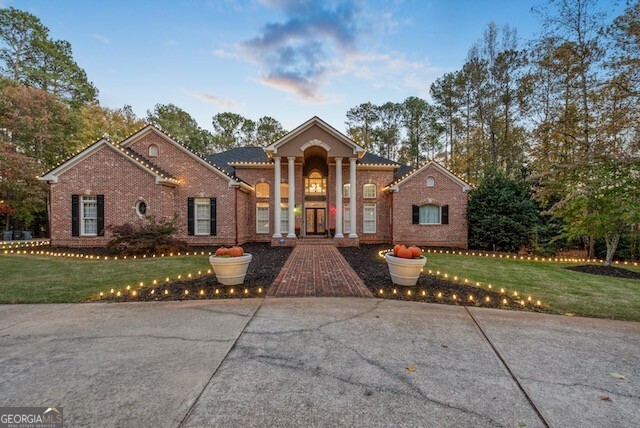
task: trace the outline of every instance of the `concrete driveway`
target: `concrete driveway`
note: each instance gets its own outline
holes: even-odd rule
[[[446,426],[565,427],[640,426],[640,323],[623,322],[385,300],[349,298],[263,299],[148,303],[0,306],[0,406],[63,406],[67,426],[189,426]],[[626,379],[615,379],[608,374],[621,373]]]

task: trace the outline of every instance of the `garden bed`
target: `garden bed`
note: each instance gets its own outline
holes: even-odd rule
[[[273,247],[268,243],[251,243],[242,246],[246,253],[252,254],[253,258],[247,272],[244,284],[235,286],[224,286],[216,280],[215,274],[210,274],[191,279],[186,279],[135,289],[136,295],[131,294],[134,289],[127,291],[121,290],[122,296],[109,294],[95,300],[112,302],[133,301],[193,300],[217,298],[232,298],[261,297],[266,294],[292,251],[293,247]],[[211,247],[212,252],[218,247]],[[186,289],[189,294],[184,294]]]
[[[605,276],[619,278],[632,279],[636,279],[640,280],[640,273],[626,269],[612,266],[594,265],[581,265],[579,266],[575,266],[567,267],[566,269],[579,272],[595,275]]]
[[[361,245],[360,248],[354,247],[344,247],[338,249],[351,266],[363,280],[365,284],[376,297],[382,298],[413,301],[418,301],[456,305],[516,309],[520,310],[524,309],[539,312],[544,312],[543,307],[536,306],[534,302],[525,301],[524,308],[521,302],[521,298],[486,289],[465,284],[459,281],[452,281],[422,272],[416,285],[412,287],[399,286],[392,283],[387,264],[385,259],[379,256],[379,252],[390,247],[386,245]],[[426,273],[429,268],[429,257],[427,253],[427,264],[424,269]],[[506,297],[507,303],[502,302]]]

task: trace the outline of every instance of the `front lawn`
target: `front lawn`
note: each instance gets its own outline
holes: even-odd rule
[[[210,268],[207,255],[189,256],[180,256],[131,260],[91,260],[44,256],[15,255],[0,255],[0,303],[44,303],[83,302],[100,292],[130,284],[148,283],[154,279],[163,279],[167,277],[174,279],[179,275],[195,274],[200,270],[205,271]]]
[[[541,262],[491,258],[433,253],[428,253],[426,269],[439,270],[459,277],[491,284],[529,294],[549,305],[552,310],[561,313],[573,313],[579,315],[640,321],[640,280],[608,277],[567,270],[566,267],[579,265],[584,263]],[[625,269],[640,272],[640,268],[624,266]]]

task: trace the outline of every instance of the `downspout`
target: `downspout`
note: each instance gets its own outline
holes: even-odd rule
[[[395,243],[394,242],[394,217],[393,219],[394,193],[396,192],[390,191],[390,230],[391,244]]]
[[[51,242],[52,232],[52,226],[51,205],[51,184],[49,181],[47,184],[48,190],[47,195],[47,199],[46,204],[47,202],[48,228],[48,237],[50,242]]]

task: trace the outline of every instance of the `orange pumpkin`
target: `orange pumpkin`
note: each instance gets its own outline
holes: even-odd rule
[[[220,248],[216,250],[215,255],[218,256],[222,256],[229,255],[229,248],[224,247],[220,247]]]
[[[415,258],[419,258],[422,254],[422,250],[418,247],[414,246],[410,246],[409,249],[410,250],[412,251],[412,257]]]
[[[398,254],[397,257],[403,258],[410,259],[414,256],[412,256],[412,252],[408,247],[407,249],[404,245],[398,250]]]
[[[398,257],[398,252],[401,248],[405,247],[404,245],[400,244],[396,244],[393,249],[393,252],[394,256]]]
[[[242,247],[238,246],[235,246],[229,249],[229,255],[232,257],[239,257],[243,255],[244,253],[244,251]]]

